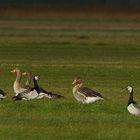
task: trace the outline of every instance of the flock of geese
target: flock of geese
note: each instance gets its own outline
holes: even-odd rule
[[[15,69],[11,71],[11,73],[16,74],[16,80],[14,82],[13,87],[15,94],[16,95],[12,98],[15,100],[31,100],[36,99],[49,98],[54,99],[63,97],[63,96],[50,92],[49,92],[45,90],[39,86],[37,81],[39,80],[38,76],[33,76],[33,78],[31,73],[27,73],[27,72],[22,73],[20,69],[16,68]],[[27,80],[25,84],[25,86],[21,86],[21,77],[23,76],[27,76]]]
[[[15,96],[11,98],[16,101],[17,100],[30,100],[46,98],[50,99],[54,99],[63,98],[63,96],[56,93],[46,91],[46,90],[42,88],[38,85],[38,81],[39,77],[37,76],[31,76],[33,75],[29,72],[24,72],[23,74],[19,68],[14,68],[16,69],[11,70],[11,74],[12,73],[16,75],[16,78],[13,85],[13,89],[15,94]],[[73,87],[74,85],[72,92],[74,97],[78,102],[87,103],[93,103],[100,100],[104,100],[104,98],[101,94],[101,93],[95,91],[87,87],[85,87],[84,88],[83,83],[80,77],[76,77],[72,83]],[[138,116],[136,115],[140,115],[140,104],[137,104],[133,99],[133,88],[130,86],[127,87],[127,88],[129,95],[127,107],[127,110],[132,114]],[[27,78],[26,84],[22,86],[21,81],[22,76],[26,76]],[[4,91],[0,89],[0,100],[6,98]]]

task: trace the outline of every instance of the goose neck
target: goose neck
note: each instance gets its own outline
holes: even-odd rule
[[[78,89],[83,86],[83,83],[82,83],[75,85],[73,89],[73,93],[77,92]]]
[[[131,105],[129,104],[134,103],[133,96],[133,89],[129,94],[128,105]]]
[[[21,81],[21,72],[19,71],[18,70],[15,82],[18,83],[22,82]]]
[[[28,74],[27,77],[26,85],[30,85],[32,81],[32,75],[30,74]]]

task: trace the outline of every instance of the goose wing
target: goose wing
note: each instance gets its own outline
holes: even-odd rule
[[[25,99],[26,100],[35,99],[38,95],[37,91],[34,89],[30,90],[28,89],[24,91],[19,93],[17,96],[12,97],[12,99],[16,100],[20,100]]]
[[[133,105],[134,107],[140,110],[140,104],[137,104],[136,101]]]
[[[53,99],[63,98],[65,96],[62,96],[62,95],[51,92],[48,93],[49,97],[51,97]]]
[[[79,91],[80,93],[85,95],[87,97],[96,97],[98,96],[102,98],[104,97],[99,93],[95,91],[93,91],[93,90],[86,87],[82,87],[78,89],[78,93]]]
[[[39,89],[39,93],[45,93],[47,98],[55,99],[60,98],[64,97],[63,96],[52,92],[49,92],[43,89],[44,88],[39,88],[38,91]]]
[[[42,88],[37,89],[40,91],[38,92],[42,92],[46,94],[48,94],[50,93]]]
[[[29,89],[26,90],[17,94],[16,96],[12,97],[12,99],[17,100],[22,100],[22,98],[26,98],[26,95],[29,91]]]
[[[48,92],[42,88],[38,86],[33,88],[32,87],[31,91],[36,90],[38,94],[42,93],[49,94],[49,92]]]

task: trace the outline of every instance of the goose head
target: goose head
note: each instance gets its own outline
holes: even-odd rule
[[[29,72],[23,72],[22,75],[25,76],[30,76],[32,74]]]
[[[16,68],[10,71],[10,72],[14,74],[20,73],[21,72],[19,68]]]
[[[26,76],[31,78],[32,74],[31,72],[23,72],[22,75],[25,76]],[[32,77],[36,80],[36,81],[40,79],[38,75],[36,75]]]
[[[34,76],[34,78],[36,81],[40,79],[39,76],[35,75],[37,76]]]
[[[82,81],[80,77],[77,77],[73,80],[72,85],[75,85],[82,84]]]
[[[133,90],[134,89],[130,86],[127,86],[127,89],[130,94]]]

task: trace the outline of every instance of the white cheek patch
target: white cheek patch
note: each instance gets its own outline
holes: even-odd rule
[[[40,78],[37,76],[35,76],[35,80],[38,80]]]
[[[133,87],[129,86],[127,88],[129,92],[132,92],[132,88]]]

